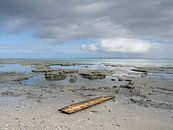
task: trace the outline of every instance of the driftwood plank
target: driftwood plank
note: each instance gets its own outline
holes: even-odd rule
[[[77,103],[73,104],[70,105],[60,109],[58,110],[60,111],[67,114],[71,114],[79,111],[90,107],[101,103],[112,99],[115,97],[111,96],[101,96],[103,97],[99,97],[92,99]]]

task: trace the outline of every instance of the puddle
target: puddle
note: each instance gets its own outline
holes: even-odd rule
[[[49,83],[45,78],[45,76],[40,74],[34,76],[33,77],[23,81],[22,83],[26,85],[33,86],[35,86],[40,85],[38,86],[44,85]]]
[[[62,78],[62,80],[56,80],[58,81],[50,80],[46,80],[45,76],[41,74],[39,74],[27,80],[23,81],[24,84],[31,86],[36,86],[54,84],[61,84],[65,86],[86,86],[87,84],[87,87],[96,87],[100,86],[101,87],[110,86],[114,86],[118,84],[119,84],[119,82],[118,80],[114,81],[110,80],[113,78],[115,79],[115,75],[114,77],[110,76],[106,76],[106,78],[104,79],[98,79],[90,80],[86,78],[83,78],[81,75],[77,74],[66,74],[66,78]],[[108,70],[108,71],[110,70],[116,72],[118,72],[114,74],[116,75],[117,73],[120,74],[130,72],[131,72],[131,68],[127,67],[127,68],[122,67],[118,67],[106,66],[103,64],[98,64],[94,65],[82,65],[70,66],[66,66],[56,65],[50,66],[50,68],[55,69],[68,69],[83,70]],[[75,76],[77,77],[77,81],[74,83],[70,83],[71,75]],[[59,79],[58,77],[57,79]]]
[[[70,74],[67,74],[67,76],[64,80],[54,81],[46,80],[44,75],[39,74],[35,76],[34,76],[31,78],[23,81],[22,83],[29,86],[43,86],[53,84],[61,84],[65,86],[86,86],[87,84],[87,87],[92,87],[92,88],[100,86],[100,87],[109,86],[113,86],[117,85],[118,81],[118,80],[114,81],[110,80],[113,78],[110,76],[108,76],[104,79],[99,79],[91,80],[84,78],[83,78],[78,74],[73,75],[77,77],[77,81],[74,83],[70,83],[70,81],[69,81],[71,78]]]
[[[22,83],[26,85],[33,86],[41,86],[48,85],[52,83],[57,83],[62,81],[66,79],[58,80],[49,80],[45,78],[45,75],[41,74],[37,74],[39,75],[36,75],[28,79],[23,81]]]
[[[82,66],[77,65],[75,66],[65,66],[57,65],[53,65],[49,67],[52,69],[70,69],[79,70]]]
[[[31,72],[32,68],[31,66],[26,66],[19,64],[0,64],[0,72],[18,72],[25,73],[23,72],[27,73]]]

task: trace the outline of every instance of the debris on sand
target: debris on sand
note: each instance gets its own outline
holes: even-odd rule
[[[79,111],[90,107],[101,103],[112,99],[115,97],[111,96],[102,96],[104,97],[99,97],[92,99],[88,100],[78,103],[73,104],[60,109],[58,110],[60,111],[67,114],[71,114]]]

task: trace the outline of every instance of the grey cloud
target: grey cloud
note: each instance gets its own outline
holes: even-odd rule
[[[6,31],[16,33],[23,32],[27,31],[32,32],[33,36],[43,39],[67,40],[76,39],[100,39],[120,37],[132,37],[138,39],[151,39],[172,40],[173,34],[173,1],[169,0],[86,0],[88,1],[80,0],[0,0],[0,25],[1,31]]]

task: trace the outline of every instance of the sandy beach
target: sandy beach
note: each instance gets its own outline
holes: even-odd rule
[[[0,130],[173,130],[173,0],[0,0],[0,104]]]
[[[95,64],[73,63],[67,63],[55,61],[23,60],[0,60],[0,125],[0,129],[5,130],[66,130],[107,130],[105,129],[114,130],[173,130],[173,66],[142,66],[113,64]],[[78,112],[70,115],[59,112],[59,109],[65,106],[82,101],[101,96],[115,96],[114,99],[103,103]]]

